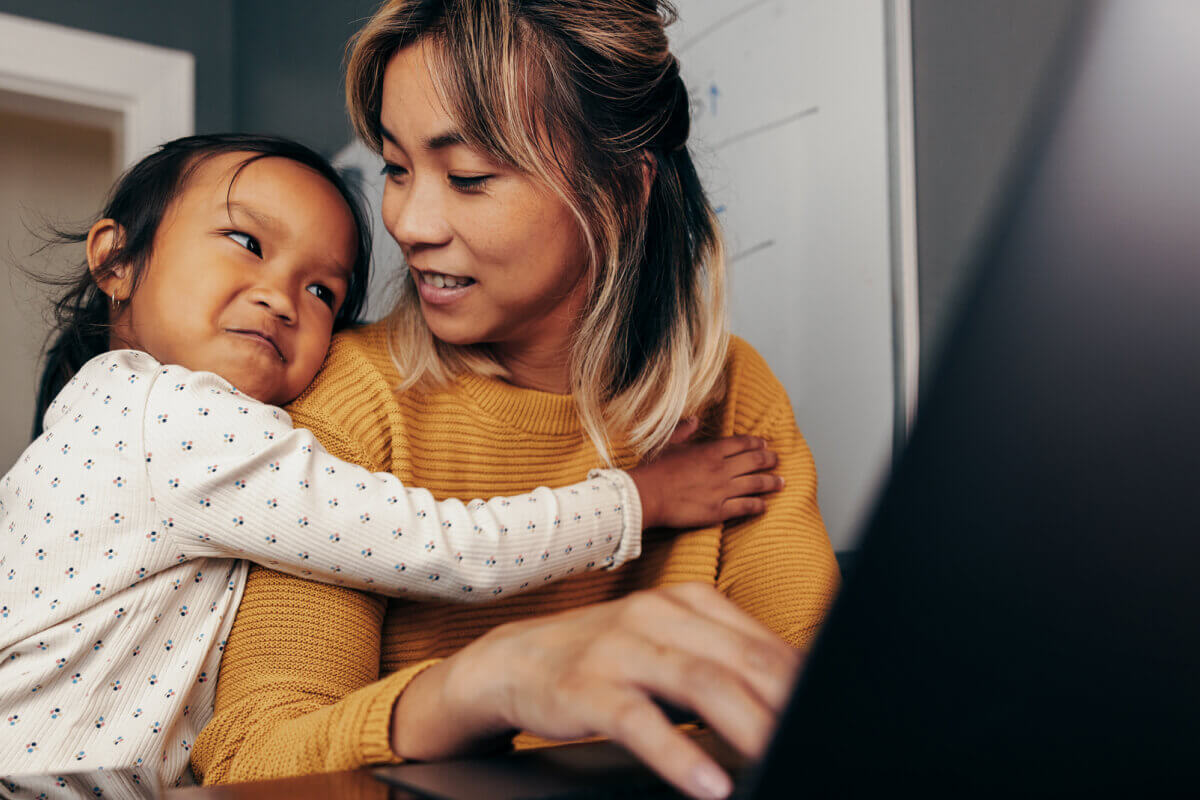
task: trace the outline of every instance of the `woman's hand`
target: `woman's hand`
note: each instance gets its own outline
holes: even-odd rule
[[[777,455],[768,449],[764,440],[753,436],[736,436],[697,443],[685,441],[696,431],[697,423],[693,417],[681,423],[667,448],[652,459],[628,471],[638,490],[642,507],[643,527],[693,528],[717,524],[729,519],[762,513],[767,505],[759,495],[777,491],[783,487],[783,479],[770,473],[777,465]]]
[[[392,717],[392,746],[400,757],[434,760],[467,752],[496,737],[520,730],[559,740],[603,735],[621,743],[670,783],[696,798],[721,798],[731,792],[730,778],[694,743],[670,724],[655,699],[695,711],[718,733],[749,758],[761,758],[800,665],[799,654],[713,588],[702,584],[684,584],[636,593],[618,600],[496,628],[452,657],[418,675],[397,702]]]

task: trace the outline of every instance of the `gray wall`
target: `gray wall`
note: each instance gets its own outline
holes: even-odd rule
[[[964,262],[989,211],[1029,112],[1038,80],[1063,29],[1072,0],[912,0],[920,289],[923,381],[936,348],[937,333],[960,283]],[[180,2],[141,0],[0,0],[0,11],[187,51],[196,55],[198,133],[237,129],[290,135],[332,157],[350,138],[341,91],[341,60],[345,41],[377,5],[376,0],[211,0]]]
[[[341,62],[346,40],[378,6],[378,0],[187,0],[54,0],[0,0],[1,12],[190,52],[196,57],[196,131],[200,133],[233,130],[274,133],[296,138],[330,157],[346,144],[351,134],[343,109]]]
[[[194,53],[196,60],[196,132],[216,132],[235,128],[235,82],[233,46],[234,0],[190,0],[186,2],[165,2],[159,0],[0,0],[0,12]]]
[[[1037,86],[1066,25],[1074,0],[912,0],[915,106],[922,382],[927,380],[940,332],[964,277],[964,267],[1001,186],[1031,109]],[[341,90],[341,64],[345,42],[378,5],[377,0],[211,0],[180,2],[139,0],[0,0],[0,11],[191,52],[196,56],[197,132],[241,129],[293,136],[331,157],[350,139]]]
[[[234,0],[234,38],[235,72],[238,82],[234,115],[239,130],[285,135],[301,141],[330,157],[350,141],[351,133],[344,111],[341,67],[345,43],[379,5],[379,0],[342,0],[319,2],[292,0]]]
[[[988,218],[1031,113],[1037,87],[1063,33],[1074,3],[1069,0],[913,0],[912,27],[913,33],[921,350],[921,380],[925,382],[938,345],[939,330],[952,310],[965,273],[964,266]]]

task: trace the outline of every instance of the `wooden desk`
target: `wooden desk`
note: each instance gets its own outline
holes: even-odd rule
[[[164,793],[163,800],[326,800],[330,798],[344,798],[348,800],[419,800],[418,796],[376,780],[371,773],[371,767],[358,770],[335,773],[329,773],[257,782],[206,787],[191,787],[169,790]]]
[[[407,774],[407,780],[435,795],[448,794],[467,797],[491,791],[498,797],[512,797],[529,792],[553,794],[584,786],[617,790],[623,787],[646,784],[649,773],[632,754],[611,742],[594,741],[567,743],[551,747],[526,749],[511,753],[501,753],[439,764],[416,764],[399,768],[416,770]],[[308,800],[312,798],[348,798],[352,800],[418,800],[423,796],[375,779],[372,767],[358,770],[250,783],[208,787],[191,787],[167,791],[162,800]],[[688,726],[683,731],[733,775],[744,771],[749,763],[732,748],[707,729]],[[538,775],[543,785],[527,783],[526,775]],[[449,771],[455,772],[452,786],[446,782]]]

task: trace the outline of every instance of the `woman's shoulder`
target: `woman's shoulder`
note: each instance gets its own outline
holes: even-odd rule
[[[733,430],[738,433],[758,430],[779,420],[794,421],[792,409],[786,390],[761,354],[745,340],[731,335],[725,363],[725,393],[720,405],[732,416]]]
[[[369,443],[387,440],[386,426],[395,404],[394,388],[400,381],[389,355],[387,326],[381,322],[361,326],[339,333],[334,337],[322,369],[311,384],[286,408],[296,425],[312,430],[327,448],[332,446],[331,439],[346,439],[359,442],[373,450]]]
[[[763,356],[747,341],[736,335],[730,335],[728,348],[726,356],[726,374],[736,373],[748,379],[778,382]]]
[[[333,375],[358,374],[363,372],[376,373],[390,384],[398,383],[400,379],[392,359],[389,345],[390,329],[386,320],[352,327],[336,334],[333,338],[322,372]],[[320,374],[313,384],[323,380]]]
[[[731,336],[725,362],[725,372],[727,389],[736,389],[739,395],[747,399],[759,399],[764,402],[787,401],[786,391],[762,355],[748,342],[737,336]]]
[[[322,368],[313,381],[293,403],[307,405],[316,397],[334,397],[341,394],[359,394],[365,388],[382,384],[389,389],[400,381],[390,356],[388,344],[388,329],[383,321],[351,328],[336,334],[333,338]]]

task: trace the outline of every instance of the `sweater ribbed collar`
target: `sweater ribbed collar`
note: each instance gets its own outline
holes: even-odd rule
[[[461,375],[457,380],[465,393],[472,398],[482,411],[499,420],[516,428],[533,434],[564,435],[581,432],[582,428],[573,397],[569,394],[559,394],[514,386],[496,378],[489,378],[472,375]]]

